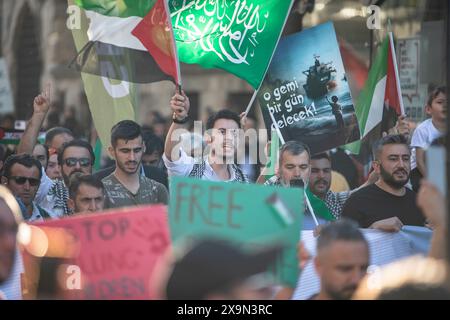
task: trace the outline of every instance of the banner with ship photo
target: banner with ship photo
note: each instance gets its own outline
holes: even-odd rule
[[[285,37],[281,39],[263,83],[258,93],[258,100],[262,110],[267,129],[275,129],[270,112],[277,124],[284,141],[297,140],[308,144],[313,154],[334,148],[359,139],[360,135],[357,119],[333,24],[329,22],[307,30]]]

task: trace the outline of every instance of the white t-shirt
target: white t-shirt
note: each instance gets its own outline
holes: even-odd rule
[[[168,171],[168,176],[189,176],[194,166],[194,164],[199,163],[199,160],[195,160],[194,158],[189,156],[180,148],[180,158],[175,161],[170,161],[163,153],[163,160],[166,167]],[[217,181],[223,181],[217,175],[206,159],[205,160],[205,169],[203,173],[202,180]],[[233,181],[236,179],[235,172],[228,166],[230,177],[229,181]]]
[[[433,125],[431,118],[424,121],[419,125],[418,125],[413,134],[411,141],[412,152],[411,161],[411,171],[417,167],[416,158],[416,147],[423,149],[427,149],[434,140],[444,135]]]
[[[47,175],[44,168],[42,168],[42,175],[39,187],[34,200],[37,204],[41,204],[41,203],[47,195],[53,184],[54,183]]]

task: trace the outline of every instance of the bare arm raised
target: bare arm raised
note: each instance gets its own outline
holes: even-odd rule
[[[23,153],[32,154],[34,147],[36,143],[39,132],[50,107],[50,86],[48,83],[45,88],[44,92],[35,97],[33,104],[33,114],[26,128],[22,138],[19,144],[17,149],[17,153]]]

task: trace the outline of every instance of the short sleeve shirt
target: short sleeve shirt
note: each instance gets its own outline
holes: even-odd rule
[[[131,206],[150,204],[155,204],[159,203],[164,204],[168,204],[168,192],[165,186],[153,180],[143,176],[139,176],[139,181],[140,185],[136,194],[134,194],[121,184],[114,174],[114,172],[102,180],[107,195],[106,208],[117,208]]]

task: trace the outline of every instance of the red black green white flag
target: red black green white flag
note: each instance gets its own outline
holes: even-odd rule
[[[383,41],[368,75],[368,78],[356,104],[356,112],[361,132],[361,140],[371,140],[380,138],[383,132],[394,126],[398,115],[404,114],[404,110],[401,92],[393,38],[392,33],[388,33]],[[351,152],[359,153],[361,141],[356,142],[346,146]]]
[[[78,55],[76,61],[77,68],[83,72],[99,75],[110,79],[114,79],[136,83],[145,83],[168,80],[180,85],[179,67],[176,48],[171,25],[170,14],[165,0],[75,0],[75,4],[82,9],[89,20],[87,34],[89,40]]]

